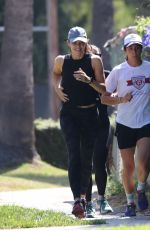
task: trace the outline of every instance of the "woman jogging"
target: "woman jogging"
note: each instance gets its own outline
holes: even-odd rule
[[[104,80],[103,65],[98,56],[86,53],[86,49],[88,41],[86,31],[81,27],[76,27],[70,28],[68,35],[67,43],[71,53],[64,55],[58,55],[55,59],[53,71],[53,84],[56,92],[62,102],[62,106],[60,114],[60,124],[66,141],[68,152],[68,173],[70,185],[74,199],[74,204],[72,212],[76,217],[81,218],[85,217],[86,213],[86,192],[89,185],[92,169],[92,160],[98,124],[97,102],[98,94],[95,90],[95,87],[101,93],[105,92]],[[86,79],[86,82],[79,82],[82,77]]]
[[[106,80],[106,93],[102,95],[101,99],[103,104],[112,105],[118,105],[118,109],[116,121],[117,122],[116,133],[118,144],[120,151],[123,164],[123,171],[122,175],[123,183],[127,199],[127,205],[125,213],[126,216],[136,216],[136,207],[134,197],[134,192],[135,184],[134,180],[135,160],[135,154],[136,152],[137,172],[137,190],[138,206],[140,210],[144,210],[148,208],[148,201],[145,192],[145,188],[147,179],[149,174],[150,166],[150,63],[146,61],[142,61],[141,56],[143,46],[141,37],[136,34],[128,34],[124,39],[124,50],[126,57],[126,61],[115,67],[114,68],[109,75]],[[112,97],[114,91],[116,91],[119,97]]]

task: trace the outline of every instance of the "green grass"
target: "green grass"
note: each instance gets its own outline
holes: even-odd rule
[[[23,164],[17,168],[0,171],[0,191],[9,191],[31,189],[50,188],[66,186],[69,186],[68,182],[68,178],[67,171],[52,166],[44,162],[40,161],[36,161],[32,164]],[[0,229],[13,228],[26,228],[39,227],[62,226],[69,226],[92,225],[98,225],[106,222],[99,219],[91,220],[81,220],[75,219],[62,213],[57,213],[52,211],[46,210],[48,211],[43,211],[35,209],[19,207],[17,206],[12,206],[4,205],[0,207]],[[107,185],[107,192],[109,196],[112,194],[118,193],[122,191],[122,187],[119,183],[115,181],[113,177],[109,177]],[[110,229],[130,230],[134,229],[135,230],[149,230],[150,226],[143,226],[137,227],[139,226],[133,227],[116,227]]]
[[[101,225],[106,223],[104,222],[106,221],[97,219],[93,220],[86,220],[74,219],[62,213],[58,213],[51,211],[42,211],[35,209],[24,208],[16,206],[0,206],[0,229],[4,229],[9,228],[9,229],[16,228],[29,228],[42,227],[63,226],[72,226],[93,225]],[[148,226],[127,226],[111,227],[111,230],[148,230],[150,229],[150,225],[146,225]],[[107,229],[104,227],[99,227],[102,229]]]
[[[0,191],[10,191],[30,189],[50,188],[66,186],[69,186],[68,181],[68,176],[67,171],[52,166],[44,162],[40,161],[36,161],[32,164],[24,164],[17,168],[5,170],[0,170]],[[0,207],[0,229],[13,228],[23,228],[36,227],[59,226],[86,225],[89,224],[101,224],[105,221],[98,220],[94,220],[90,221],[74,219],[62,213],[56,213],[52,211],[41,211],[36,209],[26,208],[15,206],[4,205]]]
[[[1,229],[12,228],[26,228],[37,227],[64,226],[72,226],[83,225],[100,224],[105,223],[105,221],[99,220],[84,220],[74,219],[62,213],[58,213],[51,211],[42,211],[35,209],[24,208],[16,206],[0,206],[0,227]]]
[[[146,225],[141,225],[139,226],[126,226],[112,227],[111,230],[149,230],[150,229],[150,225],[144,226]],[[104,229],[106,228],[102,228],[102,230]]]
[[[8,170],[0,171],[0,191],[11,191],[18,190],[33,189],[48,188],[57,187],[68,186],[68,178],[67,171],[52,166],[48,164],[41,161],[36,161],[32,164],[24,164],[17,168]]]

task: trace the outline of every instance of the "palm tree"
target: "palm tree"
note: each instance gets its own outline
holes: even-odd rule
[[[104,65],[106,69],[111,69],[108,53],[104,50],[103,46],[107,40],[113,37],[113,1],[111,0],[93,0],[93,5],[92,28],[92,41],[93,43],[101,48],[103,57]]]
[[[33,0],[5,0],[5,17],[4,24],[5,28],[1,52],[0,73],[0,168],[16,165],[26,161],[32,161],[36,153],[34,145],[34,133],[33,124],[34,114],[33,107],[34,109],[33,92],[33,78],[32,55],[33,38],[32,37]]]

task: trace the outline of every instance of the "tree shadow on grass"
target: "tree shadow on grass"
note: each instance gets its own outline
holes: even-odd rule
[[[38,174],[34,175],[30,173],[26,174],[28,173],[24,174],[21,174],[9,175],[9,177],[13,177],[25,179],[29,180],[43,183],[52,184],[60,186],[69,186],[68,177],[69,176],[54,176],[44,175]]]

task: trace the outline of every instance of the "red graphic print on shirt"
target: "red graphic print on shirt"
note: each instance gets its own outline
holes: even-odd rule
[[[150,78],[146,78],[145,76],[138,76],[136,77],[132,77],[130,81],[129,79],[127,82],[127,86],[131,86],[132,85],[136,88],[140,90],[141,89],[144,87],[145,83],[150,83]]]

